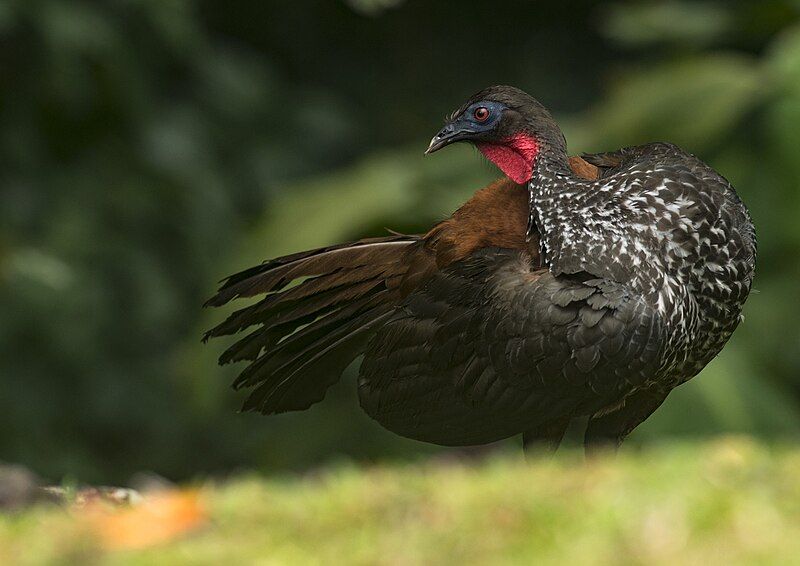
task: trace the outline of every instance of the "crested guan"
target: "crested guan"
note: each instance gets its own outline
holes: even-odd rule
[[[522,434],[524,444],[557,447],[571,419],[588,416],[585,447],[616,446],[662,404],[671,390],[694,376],[722,349],[739,322],[754,274],[756,241],[749,213],[728,181],[697,158],[668,143],[655,143],[569,159],[563,134],[547,110],[531,96],[511,86],[493,86],[471,96],[432,140],[426,154],[458,141],[471,142],[508,177],[483,188],[451,216],[422,235],[392,235],[306,251],[274,259],[227,278],[208,305],[220,306],[240,297],[263,297],[239,310],[206,334],[205,338],[248,332],[221,355],[220,363],[248,360],[233,387],[251,389],[243,408],[268,414],[305,409],[319,401],[349,363],[362,354],[358,389],[361,407],[384,427],[402,436],[443,445],[479,445]]]

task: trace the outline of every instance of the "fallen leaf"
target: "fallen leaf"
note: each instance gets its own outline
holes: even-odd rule
[[[104,546],[110,549],[140,549],[168,542],[204,526],[208,520],[208,514],[199,494],[195,489],[186,491],[166,491],[147,496],[137,505],[126,508],[114,508],[101,503],[91,504],[81,510],[90,530],[98,537]]]

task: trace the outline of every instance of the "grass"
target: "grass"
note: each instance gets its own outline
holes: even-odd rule
[[[800,449],[767,447],[745,438],[730,438],[703,444],[662,445],[641,451],[625,450],[616,458],[601,457],[585,462],[576,451],[529,465],[509,454],[478,463],[435,463],[370,467],[336,466],[303,477],[279,478],[248,476],[221,485],[203,485],[198,490],[202,519],[198,527],[157,544],[120,545],[107,537],[94,515],[84,510],[42,507],[0,517],[0,564],[204,564],[671,564],[787,564],[800,558]],[[120,511],[106,511],[99,520],[112,522]],[[159,519],[143,521],[150,528]],[[135,507],[122,513],[137,513]]]

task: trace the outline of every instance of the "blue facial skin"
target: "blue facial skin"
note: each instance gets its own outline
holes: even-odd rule
[[[432,140],[425,153],[429,154],[455,142],[474,138],[476,134],[492,131],[497,125],[506,106],[494,101],[479,101],[470,106],[442,128]],[[483,122],[477,120],[474,115],[478,107],[486,107],[489,111],[489,117]]]
[[[471,105],[460,115],[459,120],[473,127],[476,132],[492,131],[500,119],[502,113],[507,107],[500,103],[492,101],[481,101]],[[482,122],[477,121],[474,116],[475,110],[480,107],[486,107],[490,112],[488,119]]]

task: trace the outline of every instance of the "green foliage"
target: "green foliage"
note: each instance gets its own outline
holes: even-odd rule
[[[239,2],[235,11],[213,2],[121,0],[93,3],[70,0],[9,0],[0,4],[0,365],[0,457],[28,464],[47,477],[124,481],[134,471],[148,468],[176,479],[245,466],[296,468],[343,456],[368,460],[429,454],[436,449],[394,437],[358,412],[352,373],[309,413],[267,419],[234,413],[242,398],[227,389],[236,368],[217,369],[213,361],[223,344],[199,345],[199,335],[224,313],[203,313],[199,307],[220,277],[271,256],[383,232],[384,227],[411,232],[425,229],[497,174],[464,147],[423,159],[421,152],[441,116],[478,88],[497,82],[516,84],[537,95],[557,112],[574,152],[603,150],[658,139],[679,143],[728,175],[753,212],[759,236],[758,289],[730,346],[700,377],[680,389],[631,441],[673,434],[699,435],[732,430],[773,437],[800,433],[800,306],[796,286],[800,275],[800,158],[800,24],[797,4],[787,1],[720,3],[622,3],[601,12],[589,1],[540,10],[501,3],[477,23],[482,3],[466,2],[456,11],[431,2]]]

